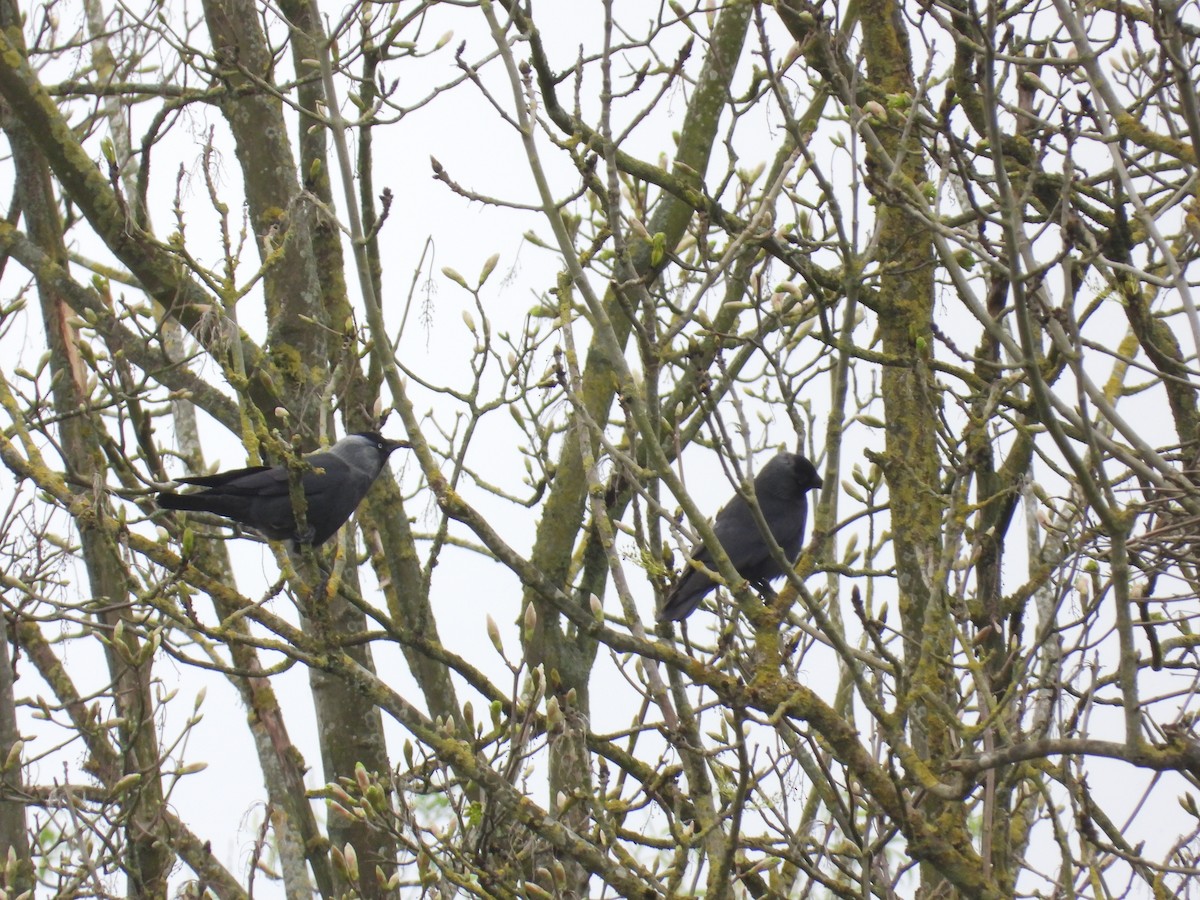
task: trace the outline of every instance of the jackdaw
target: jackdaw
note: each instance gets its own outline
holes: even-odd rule
[[[795,561],[802,546],[808,507],[806,494],[810,489],[822,487],[823,483],[812,463],[802,455],[782,451],[767,463],[753,480],[754,496],[772,535],[789,561]],[[766,595],[772,593],[769,583],[785,574],[770,554],[765,540],[746,500],[740,494],[734,496],[718,513],[713,524],[714,533],[738,573]],[[715,585],[711,576],[689,564],[668,595],[658,615],[658,621],[682,620],[692,613]],[[701,544],[691,553],[691,560],[715,570],[711,552]]]
[[[327,450],[307,455],[303,458],[310,468],[300,476],[307,503],[306,530],[299,534],[289,491],[289,472],[286,466],[255,466],[211,475],[180,478],[179,482],[202,487],[207,490],[190,493],[160,493],[157,499],[159,506],[168,509],[202,511],[216,514],[250,527],[272,540],[292,539],[297,547],[303,544],[322,545],[348,520],[382,470],[390,454],[399,447],[409,446],[407,442],[387,440],[374,431],[349,434]]]

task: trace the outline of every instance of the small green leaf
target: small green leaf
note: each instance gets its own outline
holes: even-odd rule
[[[665,254],[665,244],[666,236],[664,232],[659,232],[653,235],[651,251],[651,262],[653,266],[657,266],[661,264]]]

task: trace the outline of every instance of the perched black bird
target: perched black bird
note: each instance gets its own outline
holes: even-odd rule
[[[289,491],[289,474],[286,466],[256,466],[211,475],[176,479],[181,482],[207,488],[193,493],[161,493],[156,500],[161,508],[209,512],[235,520],[274,540],[292,539],[296,544],[322,545],[348,520],[382,470],[390,454],[408,442],[387,440],[374,431],[348,435],[327,450],[306,455],[303,460],[312,468],[302,474],[301,479],[307,502],[305,534],[298,534]]]
[[[798,557],[803,541],[808,506],[806,494],[810,489],[822,487],[823,483],[811,462],[802,455],[782,451],[764,466],[753,481],[754,496],[772,535],[788,560],[793,561]],[[770,554],[765,540],[746,500],[740,495],[736,495],[717,513],[712,530],[739,574],[765,593],[770,593],[769,582],[785,575]],[[659,621],[682,620],[692,613],[716,583],[702,571],[689,565],[669,593],[658,615]],[[693,549],[691,559],[715,570],[711,553],[705,545]]]

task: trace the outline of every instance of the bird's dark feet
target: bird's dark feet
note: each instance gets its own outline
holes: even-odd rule
[[[750,582],[753,587],[759,592],[764,604],[769,604],[777,597],[777,593],[765,579]]]
[[[295,535],[293,540],[296,551],[300,551],[305,546],[311,546],[315,535],[315,528],[309,524],[302,531],[298,530]]]

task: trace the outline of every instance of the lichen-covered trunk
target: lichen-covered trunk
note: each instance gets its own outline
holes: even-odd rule
[[[172,851],[152,835],[163,807],[163,790],[158,771],[159,755],[150,687],[151,656],[134,632],[138,626],[129,616],[132,593],[120,554],[108,532],[98,521],[76,520],[97,626],[105,634],[113,703],[122,723],[119,729],[122,774],[140,774],[143,780],[127,796],[126,867],[128,895],[141,898],[166,898],[173,857]],[[53,403],[61,421],[59,433],[65,465],[77,478],[101,480],[105,462],[97,439],[105,430],[88,412],[85,370],[77,348],[78,339],[69,320],[73,313],[53,285],[39,279],[38,291],[53,376]],[[22,121],[5,113],[3,123],[12,149],[18,193],[28,232],[50,259],[65,265],[67,254],[49,169]],[[9,0],[0,3],[0,23],[14,40],[19,36],[20,13]]]
[[[367,534],[378,535],[378,543],[371,546],[371,561],[391,616],[409,632],[437,645],[440,641],[429,593],[400,489],[383,478],[357,512]],[[324,121],[319,106],[325,102],[324,87],[316,78],[298,83],[295,98],[302,113],[298,121],[299,170],[304,173],[305,187],[330,210],[338,207],[328,174],[335,168],[328,151],[327,129],[318,126]],[[370,371],[363,373],[351,341],[329,343],[328,369],[340,373],[334,389],[342,404],[347,432],[375,429],[374,406],[380,395],[381,374],[373,356]],[[354,321],[356,314],[349,300],[340,228],[326,216],[315,216],[311,224],[311,241],[324,314],[336,329]],[[411,673],[421,690],[431,716],[461,720],[461,710],[448,667],[405,641],[400,644]],[[284,0],[280,7],[292,25],[291,56],[297,71],[308,71],[324,51],[325,36],[317,5],[305,0]],[[377,233],[371,227],[377,219],[373,209],[370,122],[359,126],[359,202],[362,206],[375,295],[383,296]],[[360,87],[366,96],[375,90],[374,77],[368,71]],[[366,67],[378,62],[367,55]]]
[[[25,805],[21,800],[22,777],[20,765],[15,765],[0,774],[0,790],[4,791],[5,799],[0,800],[0,847],[10,849],[12,861],[0,875],[0,886],[8,896],[17,896],[34,888],[33,872],[27,828]],[[20,733],[17,726],[13,671],[9,651],[9,637],[6,617],[0,613],[0,759],[7,761],[14,746],[20,739]]]
[[[630,333],[629,305],[611,288],[603,299],[616,341],[610,343],[609,336],[595,335],[583,358],[581,400],[585,412],[573,415],[566,430],[553,486],[540,521],[531,561],[553,583],[568,590],[573,556],[583,530],[588,484],[578,432],[588,422],[607,422],[616,394],[617,380],[607,346],[626,346]],[[706,55],[681,131],[672,173],[690,188],[702,185],[752,15],[752,3],[735,1],[724,6],[715,24]],[[564,629],[557,611],[532,588],[526,588],[522,608],[534,607],[533,628],[522,629],[524,653],[531,666],[544,666],[549,689],[558,699],[567,722],[586,722],[589,714],[588,685],[597,647],[589,636]],[[593,776],[583,734],[568,727],[549,747],[551,809],[557,807],[557,798],[591,796]],[[651,235],[663,235],[663,246],[671,250],[683,239],[693,209],[675,196],[662,195],[645,224]],[[648,284],[665,263],[665,256],[653,254],[649,242],[636,242],[630,249],[629,270]],[[541,83],[554,122],[569,133],[574,126],[553,98],[554,85],[543,79]],[[580,604],[588,604],[590,594],[602,595],[603,567],[597,567],[598,577],[576,593]],[[585,804],[569,802],[572,827],[581,828],[588,815]],[[569,890],[586,897],[586,872],[576,866]],[[587,435],[594,454],[599,446],[599,435]],[[643,440],[658,440],[658,435],[643,435]]]
[[[940,418],[938,392],[929,364],[933,353],[934,274],[932,236],[904,208],[913,201],[900,184],[922,187],[927,181],[924,152],[901,117],[870,121],[881,146],[868,152],[868,183],[879,204],[877,258],[879,267],[878,320],[884,354],[897,364],[883,367],[881,387],[886,417],[886,448],[882,466],[888,486],[901,622],[905,634],[907,695],[903,702],[913,748],[938,771],[955,750],[955,723],[944,713],[955,709],[953,672],[944,663],[952,654],[953,622],[941,569],[944,502],[939,484],[941,469],[936,427]],[[890,96],[917,96],[912,57],[900,5],[892,0],[867,0],[860,9],[869,92],[887,109]],[[965,834],[964,810],[960,804],[935,803],[928,797],[925,812],[948,834]],[[946,878],[931,863],[922,863],[920,896],[946,896]]]
[[[97,627],[104,636],[113,703],[121,722],[119,733],[122,774],[143,776],[137,790],[129,792],[126,869],[129,897],[165,898],[174,854],[152,835],[163,804],[158,743],[150,688],[153,657],[136,633],[141,624],[131,603],[133,593],[118,547],[101,521],[77,518],[76,523]],[[103,480],[105,460],[98,440],[104,429],[87,411],[86,376],[76,349],[76,337],[68,320],[73,313],[52,285],[40,283],[38,292],[50,351],[54,405],[61,420],[59,436],[65,467],[79,478]],[[21,127],[11,123],[9,134],[28,229],[47,253],[62,263],[66,256],[47,170],[33,146],[16,132]],[[103,504],[97,504],[98,515],[108,514]]]
[[[273,60],[254,5],[240,0],[208,0],[203,8],[217,58],[227,65],[225,75],[237,89],[225,94],[221,107],[232,133],[243,174],[252,228],[259,237],[258,250],[267,268],[264,291],[270,328],[265,349],[280,382],[290,428],[300,434],[305,449],[314,449],[321,436],[332,437],[332,412],[324,406],[331,365],[329,335],[344,325],[347,309],[343,281],[328,274],[323,282],[317,254],[325,265],[330,264],[330,240],[311,200],[303,196],[281,101],[270,91],[256,88],[256,78],[271,84]],[[309,672],[326,781],[353,778],[357,763],[374,773],[387,774],[389,766],[380,711],[339,676],[313,667]],[[345,652],[370,671],[374,669],[369,647],[352,639],[366,630],[366,617],[342,596],[338,586],[359,594],[357,568],[347,565],[336,580],[328,578],[323,565],[310,565],[298,556],[293,558],[301,577],[295,586],[305,618],[305,628],[332,647],[350,646]],[[354,887],[365,897],[384,895],[375,874],[377,865],[387,877],[393,870],[396,848],[390,836],[361,822],[332,816],[327,826],[333,846],[353,845],[362,864],[362,881]],[[360,428],[368,426],[362,410],[350,404]]]

